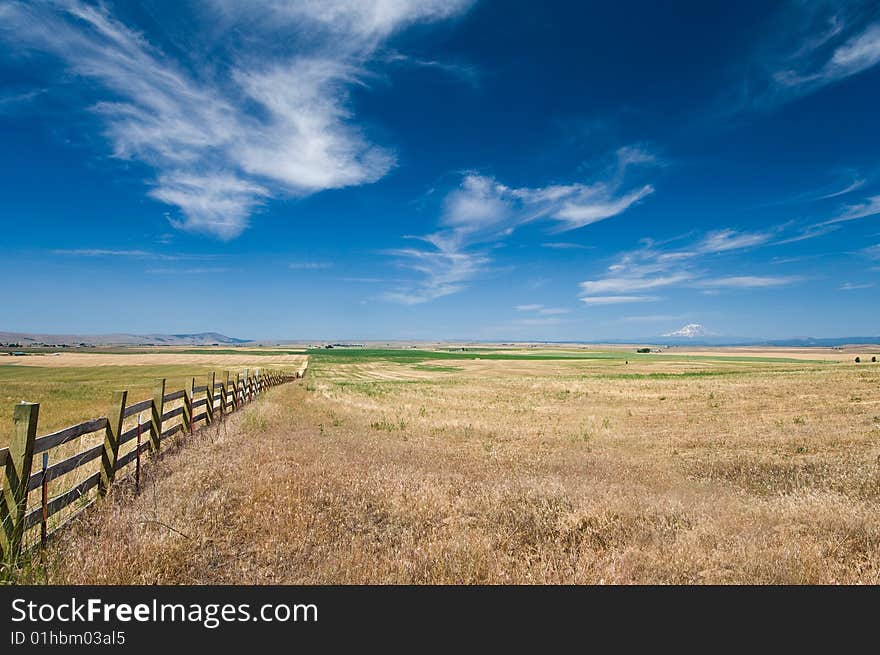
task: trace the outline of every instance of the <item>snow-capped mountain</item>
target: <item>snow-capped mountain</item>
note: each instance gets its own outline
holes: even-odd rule
[[[694,338],[707,336],[709,333],[702,324],[692,323],[686,325],[679,329],[665,334],[662,336],[669,337],[675,337]]]

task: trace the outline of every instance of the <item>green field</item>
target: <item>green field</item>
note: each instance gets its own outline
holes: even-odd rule
[[[0,446],[7,445],[12,428],[12,406],[22,400],[40,403],[39,434],[44,434],[91,418],[107,415],[112,393],[115,389],[128,389],[129,404],[151,397],[155,379],[161,377],[166,378],[166,389],[170,391],[184,388],[190,377],[206,376],[213,368],[206,366],[183,365],[177,366],[150,366],[42,367],[32,366],[0,365]]]
[[[317,373],[340,366],[394,365],[425,374],[452,375],[462,372],[462,367],[487,362],[500,361],[518,365],[543,362],[572,365],[572,376],[612,379],[673,379],[741,375],[761,375],[841,364],[817,359],[800,359],[781,357],[636,353],[630,350],[596,351],[544,346],[535,349],[493,348],[444,348],[432,350],[416,348],[313,348],[307,350],[313,371]],[[43,434],[105,413],[114,389],[128,389],[131,402],[150,397],[155,378],[166,377],[168,389],[181,389],[191,376],[199,377],[224,367],[220,365],[125,365],[125,356],[159,354],[237,355],[254,356],[258,361],[267,356],[304,354],[302,349],[226,349],[208,348],[162,349],[124,348],[108,349],[84,348],[67,352],[119,355],[121,365],[71,366],[53,366],[53,358],[46,357],[47,366],[0,365],[0,445],[7,444],[12,427],[12,405],[22,400],[41,403],[39,432]],[[381,387],[382,381],[372,381],[371,386]],[[349,383],[364,384],[352,378]]]
[[[361,363],[369,361],[383,361],[403,363],[417,363],[435,360],[494,360],[527,361],[602,360],[622,360],[646,362],[653,361],[704,361],[727,362],[816,364],[834,363],[818,359],[802,359],[778,357],[765,357],[661,354],[649,353],[645,354],[628,351],[591,351],[553,350],[549,348],[534,353],[512,352],[498,349],[437,350],[403,349],[362,349],[358,348],[308,349],[307,353],[314,362],[343,363]]]

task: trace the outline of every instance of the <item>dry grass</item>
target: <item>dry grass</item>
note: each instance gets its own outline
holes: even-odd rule
[[[530,362],[526,373],[518,361],[451,362],[441,371],[391,362],[337,365],[315,362],[307,382],[277,387],[219,428],[187,440],[149,467],[148,481],[138,496],[119,485],[110,499],[59,536],[33,578],[58,583],[880,583],[880,369],[841,364],[780,367],[766,364],[681,367],[674,363],[640,364],[623,375],[618,362]]]
[[[227,368],[231,369],[258,366],[265,368],[297,367],[302,361],[304,356],[296,354],[265,354],[257,355],[212,353],[210,348],[203,348],[201,353],[183,352],[139,352],[132,349],[132,354],[127,354],[124,348],[118,353],[63,352],[56,354],[48,354],[38,353],[23,357],[0,357],[0,364],[11,366],[28,366],[62,368],[69,367],[142,366],[177,366],[182,365],[220,369]]]

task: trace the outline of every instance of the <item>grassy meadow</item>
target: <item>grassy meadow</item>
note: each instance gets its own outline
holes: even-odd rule
[[[151,397],[156,379],[165,378],[168,392],[184,388],[193,376],[198,379],[197,384],[203,384],[209,372],[216,372],[218,382],[226,369],[234,375],[248,368],[294,368],[302,359],[302,351],[198,349],[159,349],[149,350],[133,349],[90,350],[56,356],[39,352],[23,357],[0,357],[0,446],[7,445],[12,428],[12,405],[23,400],[40,403],[39,434],[44,434],[95,417],[107,415],[113,390],[128,389],[129,404]]]
[[[123,485],[57,537],[44,564],[29,573],[35,581],[72,583],[880,583],[880,364],[852,364],[852,356],[810,351],[767,353],[636,354],[622,350],[591,352],[581,348],[431,350],[410,348],[313,350],[306,380],[278,387],[222,425],[178,442],[148,468],[147,489],[136,496]],[[42,384],[35,378],[17,384]]]

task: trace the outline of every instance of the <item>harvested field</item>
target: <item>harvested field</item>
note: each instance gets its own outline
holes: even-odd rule
[[[880,583],[880,365],[713,360],[680,361],[673,358],[522,361],[360,357],[314,353],[305,381],[278,387],[229,421],[168,453],[150,467],[147,488],[136,497],[120,485],[107,501],[62,533],[49,550],[46,566],[30,571],[34,579],[57,583],[702,583]],[[248,457],[229,457],[246,445]]]

